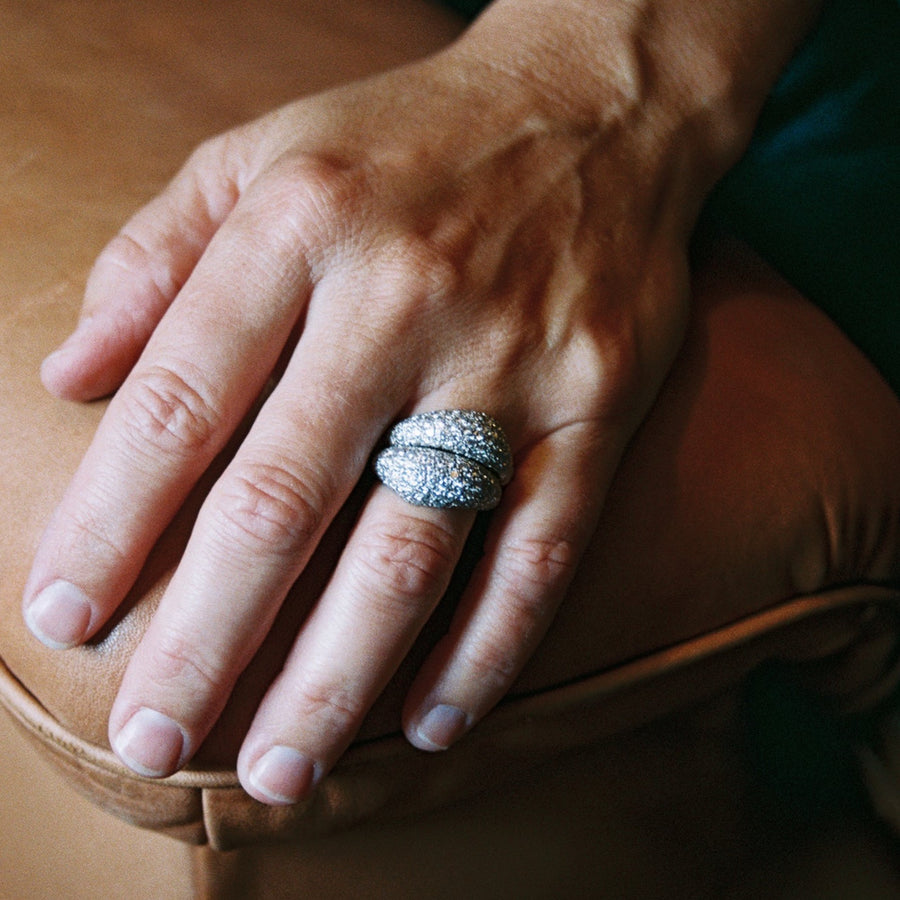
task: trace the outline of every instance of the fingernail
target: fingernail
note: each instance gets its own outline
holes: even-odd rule
[[[137,773],[149,777],[164,777],[172,774],[179,769],[187,741],[183,729],[169,717],[150,708],[140,708],[128,721],[115,738],[113,748],[122,761]]]
[[[424,716],[416,730],[417,745],[420,749],[431,750],[445,750],[458,740],[469,728],[469,718],[462,710],[450,705],[440,704],[433,708]]]
[[[317,779],[316,767],[305,755],[292,748],[284,746],[275,746],[268,750],[254,765],[249,774],[249,784],[260,794],[265,797],[272,803],[282,805],[293,804],[304,798],[315,786]]]
[[[92,609],[90,601],[86,594],[71,583],[57,580],[41,591],[24,610],[25,621],[32,633],[43,643],[52,649],[67,649],[77,645],[85,639],[92,617]]]

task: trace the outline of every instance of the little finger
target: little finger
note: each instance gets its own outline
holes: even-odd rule
[[[619,457],[608,445],[603,453],[588,426],[568,426],[523,455],[487,536],[486,553],[476,568],[447,634],[428,658],[411,689],[404,709],[404,729],[413,746],[430,751],[445,749],[461,737],[505,695],[546,632],[566,592],[597,521],[609,479],[598,460]]]

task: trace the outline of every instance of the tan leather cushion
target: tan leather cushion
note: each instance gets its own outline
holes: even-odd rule
[[[0,153],[0,218],[5,238],[0,263],[0,410],[2,583],[0,591],[0,701],[74,781],[105,807],[137,822],[220,847],[329,830],[364,819],[423,811],[643,721],[733,683],[763,658],[825,658],[854,647],[856,661],[823,687],[849,707],[873,703],[894,685],[886,666],[895,638],[900,548],[900,404],[866,361],[828,321],[742,248],[717,238],[699,254],[695,315],[685,352],[623,463],[603,521],[560,617],[511,699],[453,751],[432,757],[412,750],[398,734],[398,705],[414,665],[450,610],[451,597],[364,727],[360,740],[310,803],[288,810],[267,809],[240,792],[233,771],[234,754],[247,720],[338,550],[346,523],[339,521],[315,563],[295,588],[269,641],[238,687],[227,713],[190,770],[160,784],[139,779],[118,764],[106,745],[106,717],[128,654],[142,633],[189,531],[199,491],[160,543],[116,623],[88,647],[64,653],[48,652],[26,633],[19,612],[20,593],[38,535],[102,414],[103,404],[67,405],[47,397],[37,381],[38,364],[72,326],[91,259],[126,216],[160,187],[198,140],[306,90],[427,52],[450,38],[459,24],[433,6],[414,2],[256,3],[31,4],[0,1],[0,33],[5,35],[0,97],[8,111]]]
[[[0,896],[5,900],[48,900],[53,897],[74,900],[187,900],[197,897],[192,890],[192,856],[195,848],[148,831],[130,827],[71,791],[64,776],[49,770],[23,737],[15,732],[5,716],[0,716],[0,820],[4,823],[0,835]]]

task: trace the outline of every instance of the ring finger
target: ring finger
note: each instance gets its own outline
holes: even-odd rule
[[[301,632],[281,673],[263,701],[239,756],[238,771],[247,792],[266,803],[293,803],[305,796],[351,742],[364,716],[387,683],[446,590],[475,516],[469,510],[443,510],[412,506],[383,486],[376,487],[350,538],[329,585]]]

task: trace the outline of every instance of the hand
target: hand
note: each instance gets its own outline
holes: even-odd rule
[[[150,548],[194,485],[274,380],[250,431],[203,506],[184,556],[127,671],[110,720],[110,742],[125,762],[146,776],[167,776],[187,762],[207,734],[328,524],[350,494],[390,422],[416,411],[460,407],[486,410],[504,425],[515,451],[516,472],[491,523],[485,556],[472,579],[449,633],[425,665],[408,699],[403,722],[410,741],[424,749],[446,748],[496,704],[534,649],[554,614],[593,528],[622,451],[650,405],[679,346],[686,317],[686,242],[707,182],[668,118],[639,109],[618,89],[605,92],[602,116],[559,101],[539,79],[489,63],[475,41],[401,71],[299,102],[203,145],[162,195],[139,213],[101,255],[89,280],[80,328],[44,366],[45,383],[60,396],[82,399],[118,391],[38,550],[25,595],[25,615],[32,629],[53,647],[84,642],[108,620],[135,579]],[[473,519],[472,513],[412,507],[381,485],[372,491],[335,570],[253,720],[238,762],[246,790],[266,803],[293,802],[306,794],[337,760],[446,588]]]

